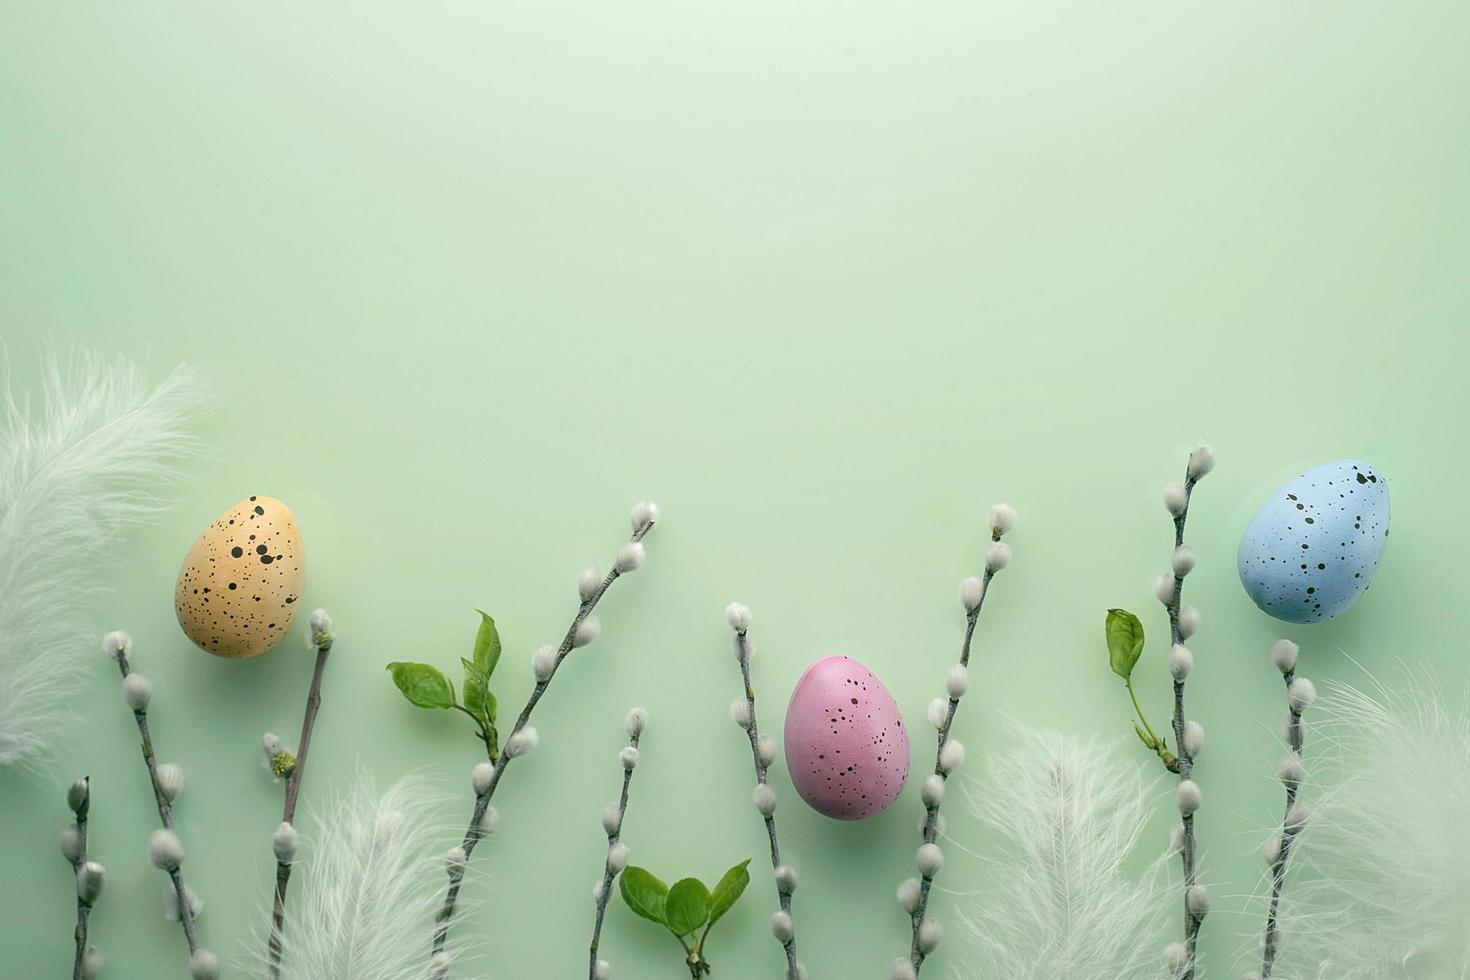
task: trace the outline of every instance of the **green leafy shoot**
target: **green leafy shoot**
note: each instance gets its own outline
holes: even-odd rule
[[[624,870],[619,880],[620,891],[625,902],[637,915],[663,926],[677,939],[685,953],[685,962],[694,977],[702,977],[711,971],[705,955],[705,944],[712,926],[729,911],[745,890],[750,880],[748,859],[727,870],[713,890],[694,877],[683,878],[670,887],[644,868],[632,866]]]
[[[1176,763],[1175,755],[1168,750],[1166,741],[1155,733],[1143,713],[1132,684],[1131,675],[1142,654],[1145,643],[1144,627],[1137,616],[1126,610],[1115,608],[1108,611],[1105,623],[1105,636],[1109,654],[1109,665],[1112,671],[1122,678],[1138,720],[1133,725],[1135,732],[1142,743],[1151,751],[1156,753],[1167,767],[1172,769]]]
[[[452,682],[437,668],[428,664],[408,662],[392,662],[386,666],[397,688],[410,703],[423,708],[457,710],[475,721],[477,738],[483,742],[491,762],[499,761],[498,733],[495,726],[498,712],[498,701],[488,685],[500,658],[502,646],[493,617],[479,610],[481,619],[470,659],[460,658],[464,673],[462,699],[456,697]]]

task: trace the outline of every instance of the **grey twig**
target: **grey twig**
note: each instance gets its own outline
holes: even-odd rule
[[[918,977],[927,956],[938,942],[938,924],[927,919],[928,903],[934,880],[942,863],[942,855],[937,842],[942,835],[941,807],[946,781],[963,759],[963,747],[950,737],[959,702],[968,689],[968,669],[977,622],[994,575],[1009,564],[1010,549],[1001,539],[1014,525],[1015,512],[1007,505],[997,505],[991,512],[991,542],[987,550],[985,570],[981,579],[966,579],[961,588],[961,598],[966,611],[966,622],[959,660],[947,679],[947,701],[937,699],[931,706],[931,720],[937,729],[936,761],[921,790],[926,811],[918,857],[920,879],[908,881],[900,892],[901,900],[910,913],[912,935],[907,967],[901,958],[895,965],[894,977]]]
[[[557,670],[577,643],[579,631],[606,592],[623,573],[616,564],[594,589],[585,595],[544,676],[539,678],[506,740],[502,751],[482,789],[478,787],[471,819],[461,844],[466,860],[450,866],[448,870],[449,882],[443,903],[436,917],[431,956],[437,957],[444,952],[467,862],[476,845],[486,835],[485,820],[492,799],[504,773],[513,759],[524,752],[513,751],[512,746],[523,733],[535,708],[549,687]],[[657,521],[657,510],[648,504],[645,510],[635,506],[634,529],[628,545],[638,545]],[[534,736],[534,728],[525,734]]]
[[[73,980],[82,980],[91,975],[88,970],[88,934],[89,918],[93,903],[100,888],[100,876],[89,882],[83,882],[83,870],[87,865],[87,830],[90,808],[90,778],[85,777],[74,782],[68,795],[68,801],[74,811],[75,823],[63,836],[63,850],[73,869],[77,895],[77,920],[74,932],[75,950]]]
[[[773,930],[784,951],[787,963],[786,980],[800,980],[806,973],[797,959],[795,932],[791,917],[792,899],[796,878],[794,870],[782,864],[776,824],[774,816],[775,802],[774,792],[768,786],[768,771],[775,754],[774,742],[760,734],[756,712],[756,700],[751,680],[750,664],[754,646],[748,635],[750,611],[738,602],[727,607],[727,617],[734,632],[734,645],[744,684],[744,702],[736,701],[736,719],[748,736],[757,784],[754,791],[757,810],[762,815],[768,837],[773,874],[777,888],[780,909]]]
[[[619,755],[624,772],[621,792],[617,805],[611,805],[604,811],[603,820],[608,842],[608,848],[602,881],[595,897],[595,923],[589,950],[589,980],[605,980],[608,970],[607,963],[598,959],[600,936],[613,882],[627,865],[627,847],[621,844],[621,831],[628,807],[630,785],[639,757],[639,744],[648,716],[640,709],[633,709],[628,716],[626,725],[629,735],[629,745]]]
[[[1262,980],[1269,980],[1279,949],[1279,909],[1293,843],[1304,828],[1306,821],[1306,810],[1298,800],[1300,786],[1305,776],[1302,764],[1304,738],[1303,711],[1315,699],[1315,690],[1308,680],[1295,676],[1297,647],[1288,641],[1279,641],[1273,652],[1273,658],[1281,670],[1287,691],[1289,711],[1285,723],[1284,736],[1290,750],[1278,773],[1285,790],[1285,805],[1282,828],[1268,855],[1271,878],[1271,891],[1263,941]]]

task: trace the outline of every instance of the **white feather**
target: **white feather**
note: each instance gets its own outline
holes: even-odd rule
[[[43,373],[43,385],[35,404],[11,390],[7,377],[2,395],[4,421],[0,428],[0,766],[39,767],[63,731],[83,729],[69,723],[68,688],[87,657],[95,656],[96,644],[90,633],[102,625],[87,621],[101,586],[96,570],[114,564],[115,542],[127,523],[149,516],[162,506],[156,492],[173,476],[172,464],[193,448],[183,429],[204,403],[192,373],[181,367],[155,388],[148,385],[139,369],[126,362],[77,353],[64,364],[51,355]]]
[[[378,797],[367,776],[361,774],[349,792],[312,819],[314,845],[303,849],[311,860],[297,862],[300,890],[290,903],[284,933],[281,980],[424,980],[436,913],[446,879],[443,868],[443,839],[433,817],[437,800],[426,794],[422,783],[412,778],[401,781]],[[265,942],[255,944],[263,953]]]
[[[990,762],[984,781],[966,783],[966,800],[987,831],[987,846],[995,849],[984,884],[964,921],[967,943],[958,975],[1016,980],[1127,980],[1159,976],[1158,951],[1163,945],[1176,896],[1166,891],[1158,863],[1138,874],[1131,871],[1141,832],[1157,808],[1157,794],[1136,766],[1122,762],[1118,750],[1048,732],[1024,732],[1019,747]]]
[[[1310,769],[1323,788],[1313,803],[1312,821],[1293,845],[1289,875],[1282,899],[1280,949],[1272,980],[1363,980],[1394,977],[1458,978],[1470,976],[1470,852],[1465,828],[1470,825],[1470,717],[1463,702],[1451,707],[1435,684],[1411,678],[1399,692],[1373,682],[1367,691],[1339,685],[1318,702],[1315,738],[1306,745],[1309,756],[1320,745],[1324,757]]]

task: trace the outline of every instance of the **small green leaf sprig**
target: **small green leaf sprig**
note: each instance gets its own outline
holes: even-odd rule
[[[1181,603],[1184,578],[1196,568],[1196,556],[1185,543],[1185,532],[1192,495],[1197,483],[1213,470],[1217,458],[1209,446],[1201,446],[1189,455],[1185,479],[1165,486],[1162,500],[1175,528],[1170,570],[1156,579],[1155,596],[1167,612],[1171,629],[1168,669],[1173,679],[1172,750],[1154,731],[1141,710],[1131,682],[1132,673],[1144,650],[1144,631],[1139,618],[1123,609],[1110,609],[1104,625],[1111,670],[1124,680],[1137,718],[1133,728],[1144,745],[1157,755],[1166,769],[1180,778],[1175,798],[1181,821],[1174,835],[1173,850],[1180,855],[1183,873],[1185,920],[1184,941],[1168,944],[1163,956],[1170,975],[1178,980],[1196,980],[1198,933],[1212,903],[1208,889],[1197,880],[1195,815],[1203,798],[1194,777],[1194,761],[1204,746],[1204,727],[1185,716],[1186,682],[1194,667],[1194,654],[1185,644],[1201,625],[1198,611]]]
[[[477,610],[481,618],[474,642],[471,658],[461,658],[463,673],[462,698],[456,696],[453,683],[437,668],[429,664],[413,662],[393,662],[386,665],[397,688],[410,703],[422,708],[460,711],[475,723],[477,738],[482,742],[491,763],[499,762],[500,750],[497,728],[498,701],[488,685],[501,657],[502,645],[494,619],[487,613]]]
[[[632,708],[625,719],[625,728],[629,737],[629,744],[619,752],[619,760],[623,773],[621,794],[617,802],[607,804],[602,811],[601,821],[608,842],[603,875],[594,890],[595,912],[594,928],[589,949],[589,980],[609,980],[611,973],[610,963],[599,957],[600,937],[613,880],[626,868],[629,857],[629,848],[620,840],[628,806],[632,777],[640,759],[639,745],[648,722],[648,714],[643,708]]]
[[[713,890],[694,877],[683,878],[669,886],[646,869],[635,866],[626,867],[619,880],[620,891],[625,903],[638,915],[665,928],[674,935],[683,950],[692,980],[698,980],[712,972],[706,953],[707,938],[714,924],[729,911],[744,892],[750,880],[748,869],[750,860],[746,859],[725,872]]]

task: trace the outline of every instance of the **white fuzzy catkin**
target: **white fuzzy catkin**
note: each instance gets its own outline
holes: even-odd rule
[[[1155,594],[1158,601],[1167,606],[1173,604],[1176,579],[1172,573],[1167,573],[1158,577],[1155,583]]]
[[[1000,503],[992,506],[989,517],[989,527],[994,535],[1003,535],[1014,529],[1017,519],[1017,511],[1009,505],[1004,503]]]
[[[968,692],[970,683],[969,671],[965,665],[957,663],[950,668],[946,678],[946,691],[950,699],[957,700],[961,698]]]
[[[1186,906],[1190,914],[1198,918],[1203,918],[1209,913],[1211,906],[1211,896],[1209,891],[1205,886],[1197,884],[1188,888],[1186,892]]]
[[[151,833],[148,842],[148,853],[150,862],[157,868],[167,871],[177,870],[185,858],[184,848],[176,834],[171,830],[160,828]]]
[[[1192,652],[1182,644],[1175,644],[1171,648],[1168,658],[1168,668],[1173,678],[1177,681],[1184,681],[1191,674],[1194,664],[1194,660]]]
[[[330,634],[332,630],[332,619],[325,609],[317,608],[310,614],[308,622],[310,638],[314,647],[314,638],[320,634]]]
[[[919,847],[916,856],[916,865],[922,876],[926,878],[933,878],[942,868],[944,861],[942,849],[935,843],[926,842]]]
[[[730,717],[741,729],[749,729],[752,723],[752,716],[749,703],[745,697],[734,699],[730,706]]]
[[[1314,704],[1317,696],[1315,687],[1311,681],[1303,677],[1295,677],[1288,688],[1288,700],[1290,707],[1293,712],[1299,713]]]
[[[1264,848],[1263,854],[1265,861],[1268,866],[1273,866],[1280,860],[1283,844],[1282,835],[1278,832],[1272,835],[1268,840]]]
[[[931,724],[938,730],[942,730],[947,723],[949,706],[947,701],[942,698],[935,698],[930,703],[927,710],[927,717]]]
[[[1307,806],[1299,800],[1292,805],[1285,818],[1283,826],[1286,830],[1294,833],[1299,832],[1305,828],[1309,820],[1310,812]]]
[[[589,616],[579,622],[574,629],[572,646],[578,648],[587,646],[597,638],[600,632],[600,623],[596,617]]]
[[[1187,815],[1195,813],[1201,805],[1202,797],[1199,787],[1192,779],[1186,779],[1179,783],[1176,793],[1176,801],[1181,814]]]
[[[646,728],[649,720],[649,715],[647,711],[639,706],[630,710],[625,720],[625,728],[630,738],[639,738]]]
[[[476,796],[483,796],[489,791],[494,775],[494,766],[487,762],[477,764],[472,770],[471,776],[472,788]]]
[[[1177,517],[1184,512],[1187,506],[1187,494],[1183,484],[1176,482],[1166,486],[1163,492],[1163,499],[1166,509],[1173,515]]]
[[[794,926],[790,914],[784,911],[778,911],[771,916],[771,926],[774,937],[783,945],[792,941],[794,937]]]
[[[917,878],[911,878],[904,881],[899,887],[897,893],[897,899],[902,908],[911,915],[917,910],[921,895],[921,884]]]
[[[1187,606],[1180,610],[1178,617],[1178,626],[1181,639],[1188,640],[1197,633],[1201,620],[1200,614],[1196,608],[1191,606]]]
[[[451,975],[455,960],[453,956],[447,952],[439,952],[431,958],[429,966],[429,980],[446,980]]]
[[[946,774],[951,773],[963,765],[965,758],[965,752],[963,744],[956,739],[950,738],[945,743],[939,752],[938,758],[939,766]]]
[[[749,608],[743,604],[736,602],[731,602],[726,608],[727,621],[735,633],[743,633],[749,630],[751,620],[751,614]]]
[[[611,980],[611,968],[608,961],[599,959],[596,963],[594,969],[594,980]]]
[[[80,901],[87,906],[93,905],[101,893],[105,884],[106,874],[104,866],[99,863],[90,861],[85,863],[77,870],[77,894]]]
[[[557,665],[558,649],[550,645],[544,645],[535,651],[532,658],[532,666],[535,679],[539,682],[544,682],[549,680],[555,671]]]
[[[578,591],[579,597],[584,603],[592,598],[601,586],[604,578],[601,569],[595,566],[589,566],[580,573],[578,580]]]
[[[619,761],[625,771],[633,771],[637,766],[640,756],[639,749],[628,745],[619,751]]]
[[[757,753],[760,764],[764,767],[770,767],[776,758],[776,744],[769,734],[761,733],[758,738],[757,745]]]
[[[1192,759],[1196,758],[1202,750],[1205,739],[1205,731],[1202,725],[1192,720],[1185,723],[1184,731],[1183,746],[1186,754]]]
[[[633,506],[630,513],[630,522],[632,529],[635,533],[644,530],[659,520],[660,512],[658,505],[651,500],[643,500]]]
[[[526,755],[539,744],[539,733],[534,726],[527,725],[515,732],[508,738],[504,747],[504,751],[507,756],[514,758]]]
[[[616,875],[622,872],[627,866],[630,856],[629,848],[620,842],[609,848],[607,859],[608,868]]]
[[[61,852],[68,862],[75,863],[80,856],[81,850],[80,834],[77,825],[69,825],[62,830],[60,837]]]
[[[184,773],[181,767],[172,763],[164,763],[156,766],[156,772],[155,783],[159,792],[167,802],[172,803],[177,799],[181,792],[185,781]]]
[[[121,682],[125,701],[130,709],[136,712],[145,711],[151,702],[152,692],[151,682],[143,675],[139,673],[131,673]]]
[[[499,822],[499,817],[498,810],[492,806],[488,806],[478,825],[478,830],[481,836],[487,836],[492,833],[497,829]]]
[[[1183,851],[1185,842],[1184,839],[1184,830],[1182,826],[1175,825],[1170,830],[1169,852],[1170,856],[1175,855]]]
[[[171,882],[166,882],[163,887],[162,894],[165,919],[171,922],[178,922],[181,918],[177,891]],[[204,904],[190,886],[186,885],[184,890],[186,903],[191,917],[197,918],[203,910]]]
[[[925,777],[921,784],[921,799],[927,808],[933,808],[939,806],[943,801],[945,790],[945,779],[937,774],[931,773]]]
[[[83,955],[82,968],[82,975],[85,980],[97,980],[101,973],[104,963],[101,953],[94,947],[89,946]]]
[[[289,864],[293,862],[299,846],[299,834],[294,826],[288,822],[281,822],[273,834],[272,843],[273,852],[278,862],[282,864]]]
[[[1189,958],[1185,945],[1181,943],[1172,943],[1165,947],[1163,955],[1165,967],[1171,977],[1179,977],[1188,966]]]
[[[620,574],[627,574],[640,568],[644,562],[646,554],[644,545],[640,542],[629,542],[624,544],[617,554],[615,567]]]
[[[1198,480],[1209,474],[1215,466],[1215,452],[1210,446],[1202,445],[1190,454],[1187,470],[1187,474],[1190,479]]]
[[[891,980],[917,980],[918,974],[911,961],[906,958],[899,958],[894,961],[891,974]]]
[[[937,838],[944,838],[946,825],[944,815],[936,809],[931,811],[927,809],[918,815],[917,826],[917,832],[922,836],[927,835],[929,828],[929,821],[932,813],[934,831]]]
[[[960,585],[959,594],[962,605],[967,612],[972,612],[979,607],[983,596],[984,588],[980,579],[972,576],[963,579]]]
[[[1272,661],[1281,673],[1285,674],[1294,672],[1297,666],[1299,651],[1299,646],[1290,640],[1280,639],[1274,644],[1271,653]]]
[[[620,833],[622,813],[618,803],[610,803],[605,805],[601,812],[601,825],[606,835],[610,836]]]
[[[1197,562],[1196,557],[1190,548],[1184,545],[1178,545],[1175,550],[1172,559],[1172,572],[1178,578],[1183,578],[1195,569]]]
[[[109,658],[115,661],[127,661],[131,655],[132,645],[130,637],[126,631],[114,630],[104,635],[102,642],[103,651]]]
[[[774,869],[774,879],[780,894],[789,895],[795,892],[797,885],[797,875],[795,869],[788,865],[783,864]]]
[[[985,565],[986,571],[992,574],[1004,569],[1009,565],[1012,555],[1011,546],[1003,541],[994,541],[987,546],[985,557]]]
[[[770,816],[776,808],[776,799],[775,794],[771,787],[761,782],[753,789],[752,797],[757,810],[763,816]]]
[[[1289,788],[1299,786],[1306,778],[1305,770],[1301,761],[1297,756],[1293,755],[1285,757],[1278,767],[1277,774],[1280,781]]]
[[[463,874],[468,858],[463,846],[456,845],[450,848],[445,854],[444,860],[446,871],[452,875]]]
[[[211,952],[202,948],[195,951],[190,958],[189,967],[191,980],[219,980],[221,967],[219,958]]]
[[[937,920],[927,917],[920,926],[918,933],[918,944],[920,951],[926,955],[933,953],[943,939],[943,930],[941,925]]]

